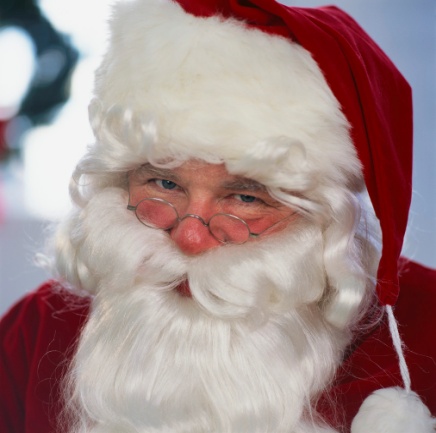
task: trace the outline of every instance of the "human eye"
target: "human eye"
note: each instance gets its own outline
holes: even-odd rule
[[[275,200],[268,194],[264,192],[257,192],[253,193],[250,191],[245,192],[243,191],[236,191],[227,196],[226,204],[232,208],[233,213],[243,212],[253,214],[263,214],[272,212],[282,207],[282,205]]]
[[[238,201],[240,201],[244,203],[253,203],[261,201],[259,198],[252,195],[242,194],[234,194],[234,198]]]
[[[170,180],[166,179],[152,179],[148,182],[153,182],[158,187],[167,190],[173,190],[178,188],[178,185],[174,182]]]
[[[175,180],[171,180],[171,178],[150,177],[144,185],[143,189],[143,193],[148,196],[161,197],[161,198],[172,197],[172,200],[181,193],[183,193],[183,189]]]
[[[237,215],[247,215],[247,213],[250,215],[254,214],[256,215],[268,211],[269,207],[268,203],[259,195],[249,194],[242,192],[235,192],[230,194],[225,201],[225,205],[228,213],[233,213]]]

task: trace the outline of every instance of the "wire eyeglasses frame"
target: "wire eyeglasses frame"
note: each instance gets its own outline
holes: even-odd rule
[[[243,219],[235,215],[226,213],[216,213],[206,222],[201,216],[194,214],[186,214],[181,218],[176,208],[172,203],[160,198],[144,198],[135,206],[128,204],[126,209],[134,212],[139,222],[148,227],[166,231],[170,230],[178,224],[188,218],[194,218],[201,222],[203,226],[208,228],[210,234],[219,242],[225,244],[243,244],[251,238],[257,238],[275,226],[294,215],[296,211],[285,217],[258,233],[252,232],[247,222]],[[158,204],[169,206],[174,212],[175,217],[171,224],[162,226],[158,226],[149,222],[138,214],[138,208],[144,201],[152,202]],[[236,241],[231,239],[221,238],[217,235],[215,231],[211,226],[211,222],[218,217],[228,217],[228,222],[233,221],[238,223],[242,223],[246,230],[247,236],[241,236],[241,241]]]

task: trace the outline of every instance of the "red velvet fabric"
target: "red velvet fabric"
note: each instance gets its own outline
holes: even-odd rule
[[[59,384],[74,350],[76,340],[88,314],[88,302],[69,295],[54,282],[49,282],[27,296],[10,310],[3,318],[0,324],[0,433],[60,433],[65,431],[54,426],[61,409],[61,401]]]
[[[0,432],[11,433],[60,433],[65,430],[54,426],[60,411],[60,382],[73,352],[81,329],[87,318],[89,307],[88,301],[69,295],[52,281],[27,296],[9,311],[0,323],[1,356],[0,361]],[[434,415],[436,415],[436,346],[434,342],[434,331],[436,324],[436,272],[412,262],[403,262],[403,272],[400,278],[401,292],[395,312],[400,324],[400,332],[407,347],[406,356],[411,373],[413,389],[419,393]],[[332,389],[320,400],[319,408],[322,414],[332,422],[346,422],[346,431],[364,398],[377,389],[401,384],[397,360],[386,323],[384,322],[374,330],[361,337],[342,365]],[[328,397],[333,397],[334,405]]]
[[[407,222],[411,196],[412,156],[412,98],[410,86],[390,60],[358,24],[346,13],[336,7],[304,8],[290,7],[271,0],[176,0],[188,13],[201,17],[218,15],[243,21],[248,27],[254,27],[270,34],[288,37],[296,41],[309,51],[316,60],[352,127],[352,138],[363,166],[366,185],[383,233],[383,250],[378,275],[378,291],[380,302],[384,305],[394,305],[399,294],[397,262],[400,254]]]
[[[406,361],[411,374],[412,389],[419,394],[434,416],[436,415],[436,347],[435,340],[436,318],[436,271],[407,260],[401,259],[400,295],[394,311],[399,327],[400,334],[405,346]],[[398,360],[391,338],[386,317],[381,325],[360,338],[342,365],[331,391],[320,401],[320,410],[332,424],[344,421],[348,427],[364,399],[375,390],[393,386],[402,386]],[[330,406],[334,400],[334,407]],[[330,403],[327,397],[331,398]]]

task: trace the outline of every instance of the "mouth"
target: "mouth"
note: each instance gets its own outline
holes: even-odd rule
[[[176,291],[183,297],[192,297],[189,285],[189,281],[185,280],[177,286]]]

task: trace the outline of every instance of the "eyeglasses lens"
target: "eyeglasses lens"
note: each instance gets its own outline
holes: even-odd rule
[[[229,243],[242,244],[248,240],[250,233],[246,224],[238,218],[234,216],[226,214],[215,214],[209,222],[209,227],[210,231],[216,239],[224,243]]]
[[[171,204],[155,199],[144,199],[137,205],[136,214],[139,220],[145,225],[152,228],[165,230],[169,229],[175,225],[178,219],[178,215],[175,209]],[[228,243],[242,244],[247,241],[250,235],[249,229],[245,222],[235,216],[227,214],[216,214],[210,220],[208,224],[211,233],[219,242]]]
[[[165,230],[171,228],[176,223],[178,216],[174,208],[170,204],[151,199],[145,199],[139,203],[136,210],[136,214],[139,220],[144,224],[152,228],[163,229]]]

